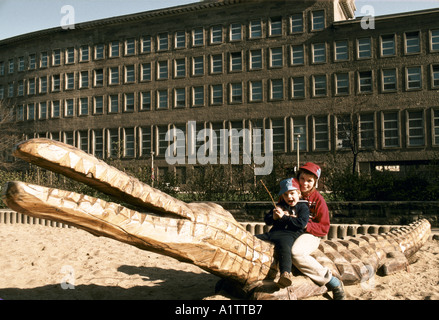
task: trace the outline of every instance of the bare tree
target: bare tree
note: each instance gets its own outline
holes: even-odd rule
[[[14,116],[13,109],[10,105],[7,100],[0,100],[0,169],[7,170],[15,169],[17,166],[12,155],[12,149],[15,144],[21,139],[21,135],[19,130],[15,124],[15,120]]]

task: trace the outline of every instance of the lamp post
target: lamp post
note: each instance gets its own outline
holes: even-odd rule
[[[297,155],[297,164],[296,171],[298,171],[300,166],[300,140],[301,134],[294,134],[295,137],[296,135],[297,141],[297,145],[296,149]]]

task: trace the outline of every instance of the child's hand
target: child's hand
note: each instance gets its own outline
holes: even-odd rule
[[[283,211],[280,207],[276,207],[273,212],[273,219],[276,220],[281,219],[284,215],[289,216],[289,213],[287,211]]]

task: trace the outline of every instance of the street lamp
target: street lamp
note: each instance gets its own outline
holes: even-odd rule
[[[155,180],[154,171],[154,151],[151,151],[151,186],[154,187],[154,178]]]

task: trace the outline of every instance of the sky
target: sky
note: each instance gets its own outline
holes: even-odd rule
[[[63,21],[69,23],[73,22],[77,23],[101,19],[116,16],[176,6],[197,2],[197,0],[78,0],[0,0],[0,40],[6,39],[15,36],[36,31],[60,26]],[[355,16],[362,16],[371,14],[377,16],[395,13],[428,9],[433,8],[439,8],[439,0],[356,0],[357,11]],[[364,6],[372,6],[373,12],[370,11],[371,7]],[[67,19],[73,17],[74,21]]]

